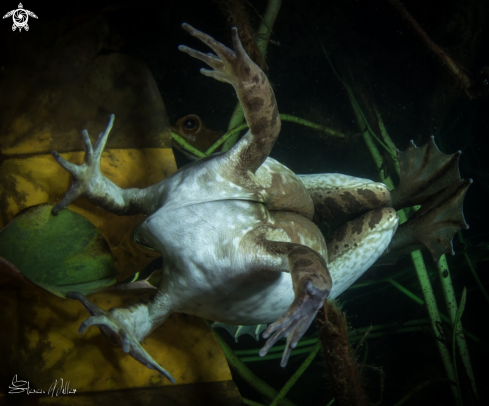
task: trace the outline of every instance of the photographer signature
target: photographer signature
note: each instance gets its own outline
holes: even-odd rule
[[[9,387],[9,394],[16,394],[20,393],[33,394],[45,394],[46,392],[45,390],[31,388],[29,381],[19,380],[15,374]],[[51,385],[48,390],[47,393],[48,395],[55,396],[70,394],[75,394],[77,389],[69,389],[70,381],[64,382],[62,378],[60,380],[56,379]]]

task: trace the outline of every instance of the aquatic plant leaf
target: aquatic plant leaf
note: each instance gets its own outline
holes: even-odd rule
[[[29,208],[19,213],[0,233],[0,257],[3,257],[31,281],[58,296],[64,297],[66,292],[75,290],[87,294],[102,290],[116,283],[116,272],[109,247],[104,238],[96,227],[81,215],[69,210],[64,210],[56,217],[50,214],[52,204],[41,204]]]

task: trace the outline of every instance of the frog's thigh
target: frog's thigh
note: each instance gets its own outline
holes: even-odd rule
[[[395,233],[398,225],[398,217],[396,211],[392,208],[381,208],[369,212],[356,219],[349,222],[332,233],[326,242],[328,251],[328,266],[334,282],[334,286],[330,297],[335,298],[352,284],[380,257],[387,247]]]
[[[299,178],[303,183],[308,191],[313,201],[315,209],[315,221],[329,221],[345,215],[351,215],[363,213],[373,209],[390,206],[391,202],[390,192],[384,184],[365,179],[339,174],[318,174],[314,175],[300,175]]]

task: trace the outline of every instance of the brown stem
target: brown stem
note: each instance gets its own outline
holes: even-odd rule
[[[340,406],[368,406],[367,397],[364,391],[359,371],[349,344],[346,320],[344,314],[340,314],[332,302],[326,302],[318,314],[318,322],[320,333],[320,338],[328,371],[329,379],[334,395],[336,404]]]

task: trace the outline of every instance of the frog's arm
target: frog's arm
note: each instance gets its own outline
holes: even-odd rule
[[[53,156],[62,167],[72,175],[73,182],[70,188],[61,201],[53,207],[51,214],[55,215],[80,196],[84,196],[94,203],[113,213],[120,215],[142,214],[150,214],[157,209],[158,200],[153,197],[161,195],[164,188],[161,182],[144,189],[131,188],[121,189],[101,173],[100,164],[101,157],[114,121],[114,115],[111,115],[109,123],[104,133],[100,134],[93,148],[87,130],[82,131],[85,151],[84,161],[82,165],[76,165],[65,160],[56,151],[52,152]]]
[[[176,383],[172,375],[158,364],[146,351],[140,344],[149,333],[164,322],[172,312],[168,303],[161,294],[152,301],[142,301],[135,303],[123,308],[114,308],[107,311],[100,308],[89,300],[82,293],[70,291],[66,295],[67,298],[76,299],[82,303],[91,316],[81,324],[78,331],[82,334],[89,326],[97,326],[104,335],[112,344],[122,346],[123,351],[129,354],[140,363],[152,370],[156,370],[166,377],[173,383]]]
[[[210,47],[217,55],[202,53],[184,46],[179,46],[180,50],[210,66],[214,70],[201,69],[201,73],[220,81],[231,84],[235,89],[250,129],[244,137],[227,153],[219,157],[223,172],[240,178],[250,171],[254,173],[267,158],[280,132],[281,123],[273,90],[265,74],[247,55],[240,42],[236,28],[232,28],[233,51],[206,34],[195,29],[187,24],[182,24],[183,28]]]
[[[281,362],[282,367],[286,366],[291,351],[297,344],[312,322],[318,310],[329,295],[333,284],[327,264],[323,257],[316,251],[306,246],[296,243],[282,242],[258,239],[256,249],[264,262],[277,262],[283,265],[274,267],[274,271],[290,272],[294,291],[294,299],[286,312],[276,321],[268,326],[262,335],[267,341],[258,354],[263,357],[268,351],[279,339],[286,337],[287,339]]]

